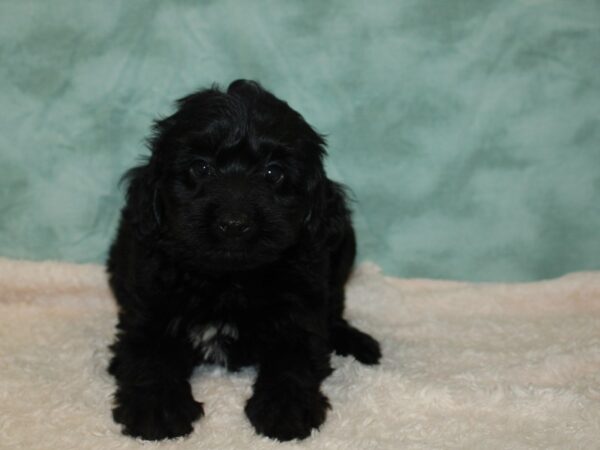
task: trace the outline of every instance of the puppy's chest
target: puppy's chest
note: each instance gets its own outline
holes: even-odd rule
[[[193,347],[206,362],[228,366],[229,355],[239,339],[239,329],[235,324],[223,321],[213,321],[205,324],[192,326],[189,330],[188,337]]]
[[[196,352],[207,362],[228,366],[234,349],[239,344],[241,331],[244,326],[243,318],[248,312],[248,300],[246,292],[240,286],[234,285],[224,289],[214,290],[199,296],[195,302],[196,306],[195,317],[188,328],[188,338]]]

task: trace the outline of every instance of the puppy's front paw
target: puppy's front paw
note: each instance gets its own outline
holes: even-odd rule
[[[148,440],[159,440],[167,438],[173,438],[189,434],[193,431],[192,423],[204,415],[202,404],[194,400],[189,384],[185,383],[177,386],[145,388],[133,387],[120,387],[115,394],[115,406],[113,410],[113,417],[116,422],[123,425],[122,432],[128,435]]]
[[[268,437],[284,441],[295,439],[303,439],[309,436],[313,428],[318,428],[325,421],[327,408],[331,408],[326,397],[318,390],[312,391],[287,389],[283,392],[277,389],[269,392],[264,391],[254,394],[247,402],[245,410],[247,416],[257,432]]]

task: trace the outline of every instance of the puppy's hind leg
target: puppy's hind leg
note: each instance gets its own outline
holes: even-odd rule
[[[338,247],[331,256],[332,267],[330,284],[329,313],[329,328],[330,344],[335,352],[343,356],[352,355],[363,364],[372,365],[377,364],[382,356],[379,344],[374,338],[352,326],[343,318],[345,299],[344,286],[349,277],[356,253],[356,244],[354,231],[348,222],[344,236]]]
[[[381,357],[381,352],[379,343],[372,337],[349,324],[345,319],[338,319],[330,325],[330,341],[334,351],[338,354],[344,356],[352,355],[360,362],[367,365],[377,365]]]

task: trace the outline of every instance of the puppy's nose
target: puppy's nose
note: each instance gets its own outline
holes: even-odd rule
[[[226,237],[240,237],[248,233],[251,228],[250,218],[247,214],[240,212],[228,212],[230,213],[225,213],[219,217],[217,227],[220,233],[221,234]]]

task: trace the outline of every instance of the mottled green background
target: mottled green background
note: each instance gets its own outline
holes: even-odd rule
[[[170,113],[173,100],[196,88],[243,77],[257,79],[303,113],[316,128],[329,135],[331,176],[348,184],[355,193],[361,257],[381,264],[388,273],[406,277],[438,277],[477,280],[529,280],[555,276],[576,270],[600,268],[600,0],[536,0],[232,1],[156,1],[4,0],[0,1],[0,255],[20,258],[102,262],[123,200],[116,181],[144,150],[143,140],[154,117]]]

